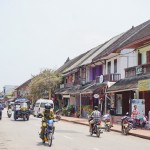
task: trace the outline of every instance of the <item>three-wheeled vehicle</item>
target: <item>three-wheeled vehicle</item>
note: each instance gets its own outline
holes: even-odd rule
[[[14,105],[14,120],[17,120],[19,118],[23,118],[24,122],[26,120],[29,120],[30,112],[29,108],[30,104],[30,101],[26,99],[18,98],[20,99],[16,99]]]

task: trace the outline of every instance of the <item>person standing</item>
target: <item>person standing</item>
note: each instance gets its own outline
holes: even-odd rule
[[[132,112],[131,117],[133,120],[133,129],[136,129],[136,121],[138,118],[139,110],[138,112],[137,105],[134,105]]]
[[[114,105],[114,103],[112,103],[110,108],[110,112],[109,110],[110,114],[111,118],[110,116],[111,119],[111,125],[113,128],[114,121],[114,117],[116,113],[116,109]]]

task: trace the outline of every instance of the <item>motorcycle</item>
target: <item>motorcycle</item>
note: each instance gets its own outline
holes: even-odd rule
[[[44,132],[44,136],[43,143],[48,142],[48,145],[51,146],[52,144],[54,129],[54,120],[45,120],[44,122],[43,120],[42,126],[45,127],[46,127]]]
[[[111,125],[110,124],[110,115],[109,114],[105,114],[102,119],[103,119],[105,128],[105,131],[110,132]]]
[[[97,137],[100,137],[100,134],[103,133],[101,129],[102,125],[101,127],[101,121],[97,121],[99,122],[95,122],[92,126],[92,130],[91,128],[90,133],[91,137],[94,133],[95,135],[96,133]],[[89,120],[89,122],[94,118],[90,116],[88,120]]]
[[[105,131],[111,132],[110,131],[111,126],[110,123],[110,119],[108,118],[109,119],[105,119]]]
[[[126,112],[126,116],[122,117],[121,120],[121,128],[122,134],[128,135],[130,130],[133,128],[133,119],[132,121],[131,117],[127,116],[129,114],[127,113]]]
[[[8,109],[7,114],[7,115],[9,119],[12,115],[12,110],[10,109]]]

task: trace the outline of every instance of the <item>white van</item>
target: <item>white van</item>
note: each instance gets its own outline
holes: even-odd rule
[[[54,109],[54,105],[53,100],[44,99],[40,99],[36,101],[34,109],[34,116],[36,117],[40,117],[41,116],[43,111],[44,111],[45,107],[46,102],[47,103],[51,104],[52,108],[52,111]]]

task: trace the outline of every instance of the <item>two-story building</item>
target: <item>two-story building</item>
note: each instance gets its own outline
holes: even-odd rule
[[[132,29],[135,29],[134,34],[133,34],[121,45],[123,46],[118,47],[118,51],[122,51],[122,49],[133,49],[132,53],[134,53],[134,61],[126,63],[129,64],[125,67],[124,72],[124,78],[117,82],[107,90],[107,93],[115,103],[116,108],[118,117],[119,116],[123,115],[127,112],[131,112],[131,104],[130,104],[132,99],[144,99],[145,101],[145,114],[148,115],[148,111],[150,111],[150,103],[149,99],[150,89],[149,87],[150,83],[150,54],[150,20]],[[126,64],[122,64],[121,66],[122,66]]]

